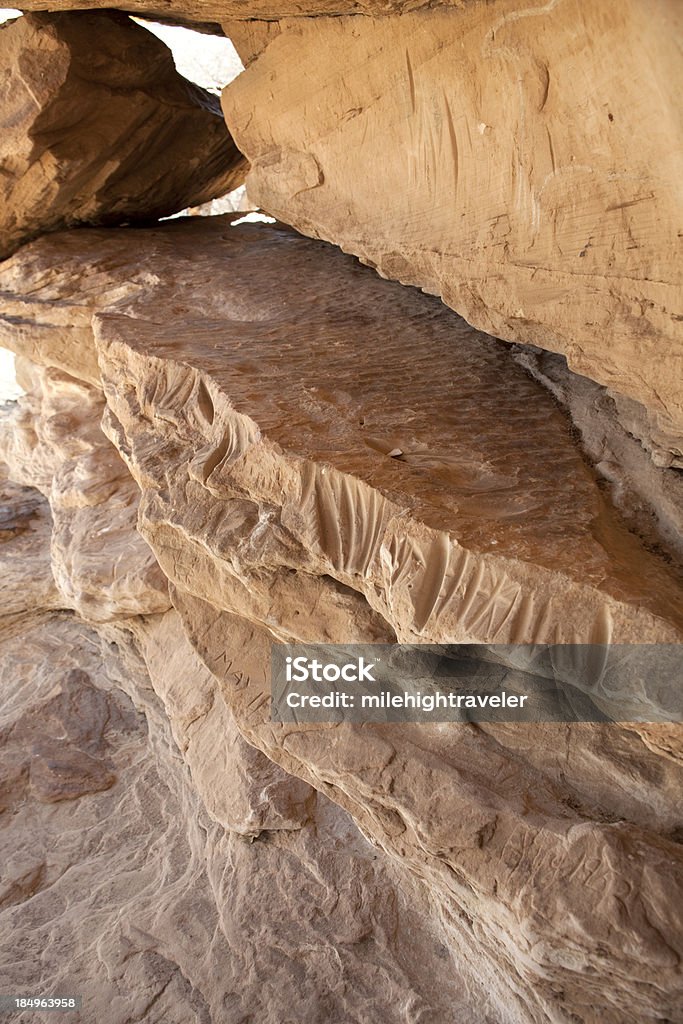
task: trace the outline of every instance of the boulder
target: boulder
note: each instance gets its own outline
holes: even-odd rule
[[[63,227],[89,223],[111,224],[154,220],[219,196],[242,184],[246,164],[227,132],[214,97],[179,76],[168,47],[121,12],[102,11],[90,13],[47,13],[27,15],[0,27],[0,77],[4,83],[4,100],[0,123],[0,257],[5,257],[28,239]]]

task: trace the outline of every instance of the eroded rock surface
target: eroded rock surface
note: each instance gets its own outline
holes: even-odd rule
[[[670,567],[641,547],[606,503],[565,419],[546,392],[511,360],[505,347],[456,320],[435,301],[381,281],[340,253],[282,229],[248,225],[230,228],[224,223],[172,225],[174,280],[94,317],[108,407],[104,423],[142,488],[141,527],[170,579],[184,583],[195,572],[208,599],[227,610],[226,590],[264,622],[276,594],[331,578],[328,613],[351,598],[360,610],[404,640],[506,642],[588,642],[680,639],[682,608],[678,583]],[[283,600],[276,619],[283,635],[310,637],[311,618],[286,619],[299,604]],[[200,233],[213,267],[224,266],[232,288],[219,288],[216,273],[206,288],[195,241]],[[175,301],[183,305],[182,325],[170,313]],[[258,274],[268,274],[268,291],[258,287]],[[282,279],[296,279],[296,293]]]
[[[82,223],[114,223],[155,219],[220,196],[243,183],[246,164],[227,132],[216,99],[177,74],[169,48],[122,13],[105,11],[92,13],[48,13],[27,15],[0,27],[0,79],[4,82],[0,140],[0,166],[3,172],[0,184],[0,258],[8,255],[23,242],[45,232]]]
[[[258,59],[223,92],[225,116],[239,147],[250,160],[249,195],[257,204],[308,235],[328,239],[376,268],[381,274],[439,295],[473,325],[496,336],[566,354],[570,368],[642,404],[650,444],[677,459],[683,450],[683,333],[681,319],[681,127],[678,98],[683,86],[675,39],[680,37],[682,7],[674,0],[597,5],[576,0],[522,6],[516,0],[497,1],[382,18],[303,18],[242,30],[243,60]]]
[[[245,735],[289,771],[302,776],[349,810],[364,832],[427,881],[462,968],[471,978],[473,1000],[483,1006],[493,1003],[492,1019],[504,1022],[595,1022],[595,1006],[608,1024],[676,1019],[680,988],[679,962],[681,934],[677,908],[683,881],[678,800],[681,767],[648,751],[636,737],[612,725],[492,726],[286,726],[269,722],[267,665],[271,639],[267,631],[176,590],[172,594],[189,636],[216,677]]]
[[[228,19],[259,19],[274,20],[284,17],[323,15],[335,16],[364,14],[387,15],[437,6],[443,3],[449,6],[460,6],[472,0],[168,0],[162,4],[153,0],[122,0],[118,9],[158,19],[193,24],[202,29],[220,33],[220,23]],[[20,9],[33,11],[50,10],[96,9],[107,7],[108,0],[24,0]]]
[[[32,950],[45,947],[43,981],[57,985],[57,947],[74,949],[73,969],[94,1015],[112,1020],[242,1022],[249,1011],[265,1021],[440,1022],[451,1024],[595,1024],[634,1024],[676,1019],[680,1002],[681,729],[664,724],[600,725],[282,726],[270,722],[268,669],[272,639],[358,641],[681,641],[681,588],[672,561],[643,543],[610,501],[566,413],[505,345],[474,330],[432,298],[383,280],[345,254],[279,226],[237,225],[228,217],[173,222],[153,229],[82,230],[30,244],[0,270],[7,311],[1,338],[20,353],[28,391],[5,449],[16,471],[49,494],[54,522],[51,563],[85,591],[70,563],[54,558],[61,511],[54,480],[88,462],[100,520],[116,524],[121,546],[86,542],[96,531],[82,528],[77,549],[90,552],[94,593],[101,591],[115,550],[131,581],[134,519],[170,585],[174,611],[130,606],[126,587],[110,587],[98,632],[70,617],[4,621],[9,728],[32,741],[37,722],[58,723],[66,692],[77,686],[79,708],[112,700],[134,726],[123,744],[115,730],[89,747],[75,718],[67,752],[47,750],[34,781],[17,742],[7,770],[14,814],[32,815],[36,871],[25,875],[20,816],[6,835],[13,907],[0,915],[0,942],[29,911],[28,960],[9,964],[19,987],[28,979]],[[67,915],[60,909],[73,883],[101,869],[102,857],[111,864],[104,887],[82,886]],[[570,410],[584,401],[569,376],[550,380]],[[66,808],[71,825],[58,853],[76,866],[64,876],[54,851]],[[114,465],[128,467],[130,491],[106,484]],[[81,955],[98,936],[98,961]],[[11,688],[27,678],[20,702]]]
[[[481,1024],[439,924],[430,917],[427,891],[364,840],[346,813],[304,782],[289,775],[238,736],[216,684],[185,638],[176,613],[104,628],[100,634],[70,614],[42,612],[36,589],[31,614],[22,614],[0,589],[0,969],[5,983],[17,991],[82,994],[83,1013],[65,1015],[65,1020],[238,1024],[255,1015],[267,1024],[281,1024],[284,1019],[365,1022],[369,1005],[375,1020],[394,1024],[424,1020]],[[25,493],[6,496],[16,522],[31,514]],[[0,533],[0,565],[5,569],[8,549],[22,542]],[[34,558],[49,566],[48,544],[34,543]],[[30,587],[36,564],[25,563],[26,578],[14,584]],[[430,980],[442,971],[442,984],[436,990]]]
[[[45,495],[51,512],[50,549],[52,572],[60,594],[59,607],[77,609],[85,618],[100,621],[122,616],[160,612],[169,608],[166,580],[148,546],[136,531],[139,491],[119,455],[99,428],[105,405],[101,390],[51,367],[42,367],[23,358],[18,359],[20,377],[27,392],[5,416],[0,434],[0,457],[7,462],[12,479]]]

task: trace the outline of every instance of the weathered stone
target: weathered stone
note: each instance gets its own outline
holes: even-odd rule
[[[413,10],[426,9],[444,4],[448,6],[461,6],[473,0],[165,0],[124,0],[116,5],[121,10],[163,21],[174,21],[209,31],[220,33],[220,23],[228,19],[262,19],[271,20],[286,17],[321,15],[388,15]],[[106,8],[109,0],[22,0],[21,9],[28,11],[90,9]]]
[[[162,284],[94,317],[108,406],[104,424],[143,489],[140,525],[168,576],[183,587],[194,577],[205,598],[227,610],[277,624],[283,635],[320,638],[343,615],[346,628],[390,632],[405,640],[440,642],[530,642],[677,641],[681,635],[681,591],[672,570],[640,545],[608,507],[564,417],[546,392],[512,361],[506,347],[468,327],[433,300],[383,282],[335,250],[280,229],[251,225],[229,228],[227,218],[164,228],[173,240],[172,271],[150,261]],[[318,603],[320,621],[294,615],[308,589],[317,593],[322,579],[328,603]],[[201,250],[214,272],[209,276],[196,254]],[[172,313],[182,306],[182,324]]]
[[[0,956],[4,983],[14,991],[56,995],[73,992],[83,996],[82,1019],[118,1024],[243,1021],[253,1014],[266,1024],[285,1021],[362,1020],[370,1007],[375,1021],[404,1024],[406,1017],[450,1024],[454,1012],[464,1024],[480,1024],[481,1016],[469,1007],[465,985],[446,946],[444,930],[429,917],[426,892],[364,840],[346,813],[252,749],[248,761],[200,715],[194,727],[194,741],[208,756],[210,743],[222,773],[190,774],[172,735],[178,702],[162,704],[144,661],[160,639],[169,646],[164,687],[188,706],[211,678],[198,661],[173,616],[159,618],[148,636],[140,619],[101,635],[69,615],[38,613],[0,619]],[[241,771],[259,760],[268,766],[270,786],[254,807],[262,828],[255,843],[216,822],[201,801],[245,794]],[[307,795],[305,814],[287,825],[281,814],[285,790]]]
[[[58,606],[77,609],[84,617],[97,621],[135,614],[152,614],[169,608],[166,582],[149,547],[135,530],[139,492],[118,453],[103,435],[99,424],[105,405],[101,390],[56,369],[33,364],[22,358],[18,361],[21,380],[27,391],[6,417],[0,436],[0,457],[7,462],[12,480],[36,489],[48,498],[52,521],[50,552],[52,572],[60,594]]]
[[[229,128],[251,164],[249,196],[267,211],[305,233],[332,241],[387,276],[436,294],[477,327],[498,337],[566,354],[570,368],[645,406],[648,440],[664,460],[683,453],[683,325],[679,314],[682,286],[680,248],[682,134],[678,98],[683,88],[682,67],[675,40],[681,36],[683,7],[674,0],[598,4],[575,0],[530,6],[510,0],[384,18],[317,18],[285,20],[261,33],[246,29],[244,60],[260,55],[224,92],[223,103]]]
[[[637,1024],[675,1018],[682,988],[678,969],[682,936],[677,906],[683,894],[683,860],[678,840],[681,766],[651,754],[637,739],[613,725],[512,726],[434,725],[355,726],[273,725],[268,714],[270,636],[266,630],[212,607],[185,592],[172,591],[190,639],[217,678],[244,734],[287,770],[302,777],[350,811],[364,833],[426,880],[463,971],[471,976],[472,999],[501,1024],[594,1023],[596,1005],[605,1024]]]
[[[32,14],[0,26],[0,76],[5,84],[0,145],[1,182],[0,257],[7,256],[23,242],[42,233],[81,223],[115,223],[154,219],[219,196],[243,183],[245,162],[229,136],[214,97],[177,75],[169,49],[157,39],[122,13],[105,11],[92,13]]]
[[[152,229],[84,230],[41,240],[21,251],[0,272],[8,310],[1,337],[18,352],[30,352],[42,397],[29,388],[24,431],[8,450],[16,465],[42,487],[60,461],[93,444],[104,398],[106,429],[140,488],[139,527],[170,581],[175,613],[107,622],[89,636],[94,654],[83,655],[49,619],[61,669],[79,667],[107,690],[125,690],[148,721],[126,774],[112,755],[113,785],[79,754],[58,761],[51,749],[31,790],[21,756],[8,760],[9,792],[26,796],[38,822],[80,806],[129,808],[100,909],[99,976],[77,974],[94,1018],[184,1021],[201,1006],[206,1021],[242,1021],[246,1007],[267,1022],[425,1019],[445,1024],[595,1024],[639,1024],[674,1018],[680,1001],[678,899],[683,877],[680,844],[681,727],[664,725],[294,726],[269,722],[269,645],[275,639],[463,641],[680,641],[683,627],[679,581],[671,564],[627,529],[592,468],[568,417],[507,346],[475,331],[433,299],[383,280],[339,251],[278,226],[233,225],[231,217],[176,221]],[[68,919],[51,903],[28,941],[76,950],[90,946],[91,903],[80,895]],[[41,888],[46,857],[29,859],[14,830],[10,833],[11,901]],[[7,679],[46,670],[24,625],[21,646],[8,646]],[[596,432],[572,373],[555,378],[541,359],[533,372],[545,375]],[[71,851],[77,874],[47,891],[60,900],[93,868],[90,846]],[[113,980],[135,997],[103,1012]],[[435,937],[427,938],[423,884],[428,888]],[[104,579],[110,553],[102,546],[90,549]],[[66,800],[55,783],[53,764],[63,765]],[[97,852],[109,848],[96,811]],[[346,814],[378,850],[375,859]],[[88,668],[105,651],[106,670]]]
[[[49,551],[52,523],[48,501],[34,488],[22,486],[8,479],[6,465],[0,461],[0,616],[27,615],[38,609],[45,610],[60,607],[62,601],[52,574]],[[7,426],[3,416],[2,430]]]

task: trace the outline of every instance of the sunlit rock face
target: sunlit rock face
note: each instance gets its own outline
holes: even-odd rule
[[[177,74],[169,48],[122,13],[108,12],[30,14],[0,27],[0,76],[3,82],[3,107],[0,113],[0,256],[7,256],[23,242],[47,231],[82,223],[115,223],[155,219],[220,196],[241,184],[245,173],[245,162],[229,136],[214,97]]]
[[[472,324],[496,336],[566,354],[571,369],[644,406],[642,432],[661,464],[681,458],[683,430],[680,223],[682,166],[679,100],[683,85],[678,49],[683,10],[676,0],[595,5],[578,0],[522,6],[515,0],[497,0],[392,17],[295,18],[274,23],[227,26],[249,68],[224,91],[223,103],[229,128],[252,165],[247,188],[253,201],[306,234],[332,241],[387,276],[436,294]]]
[[[233,35],[248,69],[225,93],[224,110],[247,157],[238,154],[212,98],[181,82],[159,42],[119,12],[30,15],[0,31],[9,50],[6,212],[0,213],[0,345],[16,353],[19,401],[0,407],[0,971],[7,991],[83,995],[82,1021],[128,1024],[660,1024],[680,1019],[683,729],[661,714],[657,680],[619,676],[620,692],[649,722],[283,724],[270,719],[271,645],[283,641],[469,644],[477,659],[495,658],[494,644],[550,643],[578,677],[592,656],[566,644],[670,644],[683,642],[680,344],[675,263],[678,166],[674,3],[445,3],[393,0],[170,0],[158,14]],[[153,220],[235,186],[249,157],[258,201],[298,228],[226,216]],[[514,646],[504,671],[529,669],[530,649]]]

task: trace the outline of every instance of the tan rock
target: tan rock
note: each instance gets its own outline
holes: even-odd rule
[[[42,368],[21,358],[18,369],[28,394],[18,400],[0,432],[0,456],[7,462],[11,479],[38,490],[48,498],[51,515],[50,554],[52,572],[60,594],[59,606],[78,610],[84,617],[97,621],[135,614],[150,614],[168,609],[167,584],[149,547],[136,531],[139,491],[115,449],[103,435],[99,424],[105,406],[101,390],[52,368]]]
[[[93,13],[30,14],[0,27],[0,77],[5,82],[0,149],[1,169],[0,256],[6,256],[31,237],[71,225],[155,219],[224,194],[244,181],[245,164],[226,130],[214,97],[177,75],[169,49],[155,37],[121,13],[106,11]]]
[[[287,774],[244,740],[236,725],[233,715],[221,697],[215,678],[201,661],[186,638],[178,615],[173,612],[153,618],[134,630],[154,689],[163,702],[175,741],[191,772],[193,784],[210,815],[228,830],[254,839],[267,831],[300,829],[315,817],[315,791],[307,784]]]
[[[26,615],[39,610],[59,608],[62,602],[53,577],[49,552],[52,523],[48,501],[34,488],[22,486],[8,479],[7,466],[0,461],[0,616]]]
[[[280,1024],[288,1018],[303,1022],[372,1019],[383,1024],[405,1024],[406,1013],[441,1024],[451,1024],[454,1012],[463,1024],[480,1024],[481,1017],[468,1006],[463,980],[445,945],[443,930],[428,918],[425,893],[363,839],[346,813],[317,794],[310,803],[310,820],[290,830],[276,827],[251,844],[211,819],[193,785],[135,641],[120,627],[105,640],[73,617],[55,614],[21,625],[0,619],[0,737],[0,786],[7,809],[0,803],[0,958],[3,980],[14,991],[83,995],[82,1019],[110,1024],[211,1022],[233,1024],[255,1015],[265,1024]],[[222,787],[239,786],[229,758],[223,762]],[[192,691],[191,662],[172,685]]]
[[[321,15],[353,15],[362,14],[385,15],[433,7],[443,3],[449,6],[461,6],[473,0],[166,0],[122,0],[118,7],[122,10],[164,21],[175,21],[218,33],[220,29],[219,23],[228,19],[262,19],[271,20],[286,17]],[[21,10],[44,10],[57,11],[106,8],[109,0],[23,0]]]
[[[427,882],[458,961],[469,976],[472,999],[502,1023],[594,1024],[596,1005],[605,1024],[632,1024],[676,1017],[681,992],[678,965],[681,937],[677,906],[683,886],[683,866],[676,822],[681,766],[659,758],[617,726],[571,725],[474,726],[470,725],[277,725],[268,720],[270,634],[261,628],[174,589],[172,598],[199,653],[222,684],[222,691],[245,735],[288,771],[299,775],[350,811],[364,833]]]
[[[84,230],[39,241],[15,256],[0,279],[11,309],[2,333],[38,361],[31,371],[20,361],[29,392],[10,453],[33,481],[49,480],[56,462],[100,452],[96,423],[106,399],[105,427],[142,491],[138,523],[171,584],[175,612],[150,618],[118,619],[87,632],[89,654],[81,653],[77,622],[43,632],[0,625],[8,681],[32,678],[22,692],[42,704],[56,682],[46,669],[80,668],[121,703],[121,688],[145,714],[149,733],[113,750],[105,777],[89,760],[98,750],[47,751],[33,790],[17,748],[4,766],[13,805],[32,817],[31,857],[19,830],[30,831],[24,815],[7,834],[11,910],[0,912],[0,939],[20,927],[19,903],[27,892],[47,903],[28,945],[47,949],[41,979],[52,977],[58,951],[92,948],[90,878],[105,850],[112,884],[97,890],[98,965],[73,957],[91,1016],[115,1023],[147,1018],[143,993],[163,1018],[179,1024],[200,1004],[208,1021],[242,1020],[247,1010],[270,1024],[286,1021],[423,1019],[445,1024],[596,1024],[640,1024],[674,1018],[680,1001],[678,895],[683,884],[680,844],[681,726],[634,724],[637,733],[616,725],[284,726],[270,722],[268,665],[272,639],[463,641],[681,641],[681,588],[671,563],[641,543],[609,501],[567,415],[504,345],[473,330],[433,299],[382,279],[340,252],[283,228],[202,218],[150,229]],[[86,801],[99,845],[70,847],[71,870],[43,895],[42,878],[54,878],[54,861],[44,855],[67,807],[76,822]],[[116,495],[99,476],[100,513],[132,535],[134,517],[116,520]],[[559,379],[565,404],[596,431],[569,371]],[[89,549],[103,579],[110,554],[102,543]],[[101,816],[115,816],[118,841],[112,852]],[[93,384],[63,373],[82,361]],[[112,1001],[112,978],[127,998]]]
[[[545,391],[511,360],[505,346],[469,328],[429,298],[383,282],[332,249],[278,228],[250,224],[227,229],[225,220],[169,226],[183,275],[157,267],[160,286],[95,317],[107,402],[106,427],[143,491],[139,525],[169,578],[219,607],[274,626],[284,636],[312,639],[348,631],[347,635],[435,642],[679,642],[681,635],[681,588],[668,563],[645,550],[608,506],[565,418]],[[300,607],[314,607],[318,618],[295,614]],[[201,249],[214,273],[209,274],[196,256]],[[171,313],[176,305],[184,308],[182,324]]]
[[[252,164],[247,186],[253,201],[302,232],[331,241],[388,276],[436,294],[478,328],[501,338],[564,353],[572,369],[646,406],[653,447],[679,458],[683,450],[683,327],[679,313],[682,289],[680,240],[682,131],[678,98],[683,88],[678,48],[683,8],[674,0],[601,4],[578,0],[524,6],[513,0],[388,17],[291,19],[246,40],[245,60],[262,53],[224,92],[223,106],[231,133]]]

